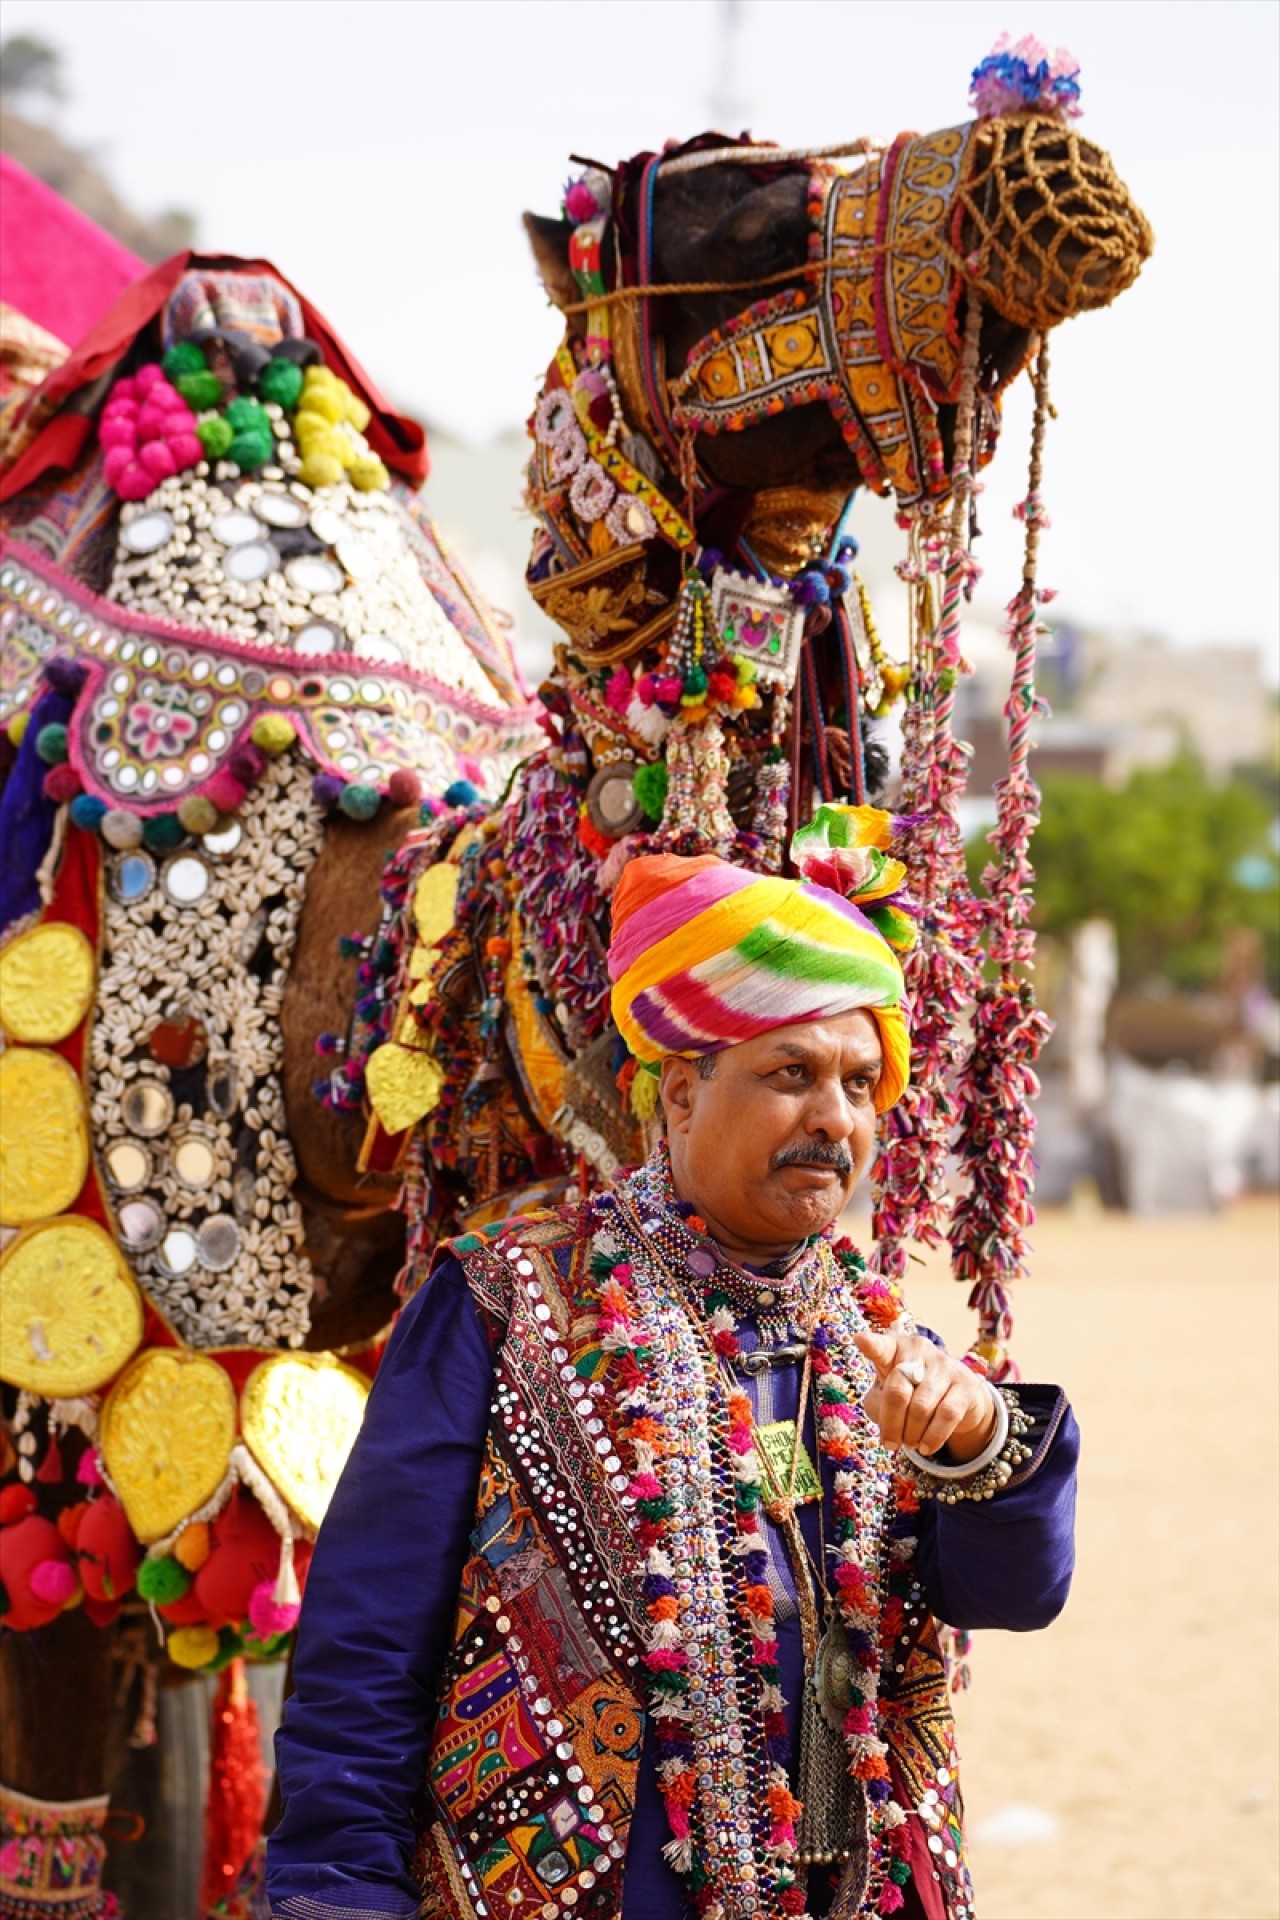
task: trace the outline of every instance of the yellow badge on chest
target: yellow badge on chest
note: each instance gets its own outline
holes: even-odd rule
[[[757,1427],[755,1431],[756,1447],[761,1459],[767,1503],[789,1500],[793,1505],[804,1505],[821,1498],[822,1486],[815,1466],[802,1440],[798,1441],[795,1421],[782,1420]]]

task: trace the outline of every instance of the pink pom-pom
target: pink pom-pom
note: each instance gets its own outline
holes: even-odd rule
[[[624,716],[631,701],[633,691],[631,677],[624,665],[619,664],[615,668],[606,685],[605,694],[606,701],[612,710]]]
[[[145,443],[155,439],[164,439],[169,417],[163,408],[149,400],[138,415],[136,425],[137,435],[140,442]]]
[[[136,402],[138,391],[138,383],[135,376],[126,376],[117,381],[111,390],[108,403],[109,408],[128,402]]]
[[[888,1880],[882,1890],[878,1903],[880,1913],[884,1914],[900,1910],[904,1905],[904,1896],[894,1881]]]
[[[655,676],[649,672],[636,679],[634,690],[636,697],[644,708],[651,708],[655,703],[657,696],[657,682]]]
[[[266,1640],[291,1630],[296,1623],[300,1613],[299,1603],[278,1603],[274,1597],[274,1583],[270,1580],[262,1580],[253,1590],[248,1603],[248,1616],[254,1631],[260,1639]]]
[[[117,486],[121,475],[133,462],[134,437],[131,431],[127,443],[123,442],[109,446],[104,456],[104,475],[109,485]]]
[[[156,483],[154,477],[143,467],[135,461],[131,461],[123,468],[114,484],[117,492],[123,500],[132,502],[144,500],[153,489]]]
[[[96,1449],[90,1448],[83,1453],[79,1461],[76,1472],[76,1478],[79,1484],[89,1487],[98,1487],[105,1484],[101,1470],[99,1458]]]
[[[564,205],[566,216],[571,220],[577,222],[589,221],[598,217],[602,211],[592,190],[584,181],[578,180],[570,186],[565,197]]]
[[[99,440],[104,449],[117,448],[125,448],[131,451],[135,442],[135,430],[133,421],[120,414],[110,418],[104,417],[99,430]]]
[[[161,384],[168,384],[160,364],[153,363],[141,367],[134,379],[138,394],[148,394],[151,388]]]
[[[69,803],[81,790],[82,783],[79,776],[71,765],[65,762],[51,768],[44,777],[43,790],[45,797],[57,804]]]
[[[387,798],[394,807],[407,807],[417,805],[421,802],[422,789],[419,777],[411,769],[395,769],[387,780]]]
[[[196,434],[184,431],[168,438],[166,443],[178,470],[189,468],[204,458],[204,450]]]
[[[679,676],[665,675],[655,678],[655,692],[657,701],[665,705],[679,705],[683,692],[683,681]]]
[[[176,463],[167,442],[162,439],[148,440],[140,449],[138,456],[139,463],[158,481],[172,476],[177,470]]]
[[[32,1593],[47,1605],[65,1606],[77,1591],[79,1583],[74,1567],[67,1560],[47,1559],[40,1562],[32,1569],[29,1582]]]
[[[166,378],[162,383],[157,383],[148,397],[150,402],[159,405],[171,413],[188,411],[187,403],[179,392]]]
[[[227,767],[215,773],[200,790],[221,813],[232,813],[238,810],[246,796],[247,788]]]

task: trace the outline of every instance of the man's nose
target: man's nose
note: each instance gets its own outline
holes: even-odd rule
[[[814,1134],[821,1134],[834,1143],[847,1139],[853,1128],[853,1113],[839,1077],[824,1078],[815,1081],[805,1115],[806,1130]]]

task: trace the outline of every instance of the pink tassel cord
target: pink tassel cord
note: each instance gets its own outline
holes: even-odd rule
[[[977,1351],[997,1380],[1019,1377],[1008,1351],[1013,1316],[1008,1284],[1026,1271],[1028,1229],[1033,1225],[1035,1116],[1032,1104],[1040,1089],[1034,1065],[1053,1028],[1036,1005],[1026,972],[1034,963],[1034,934],[1029,925],[1035,879],[1028,848],[1039,818],[1039,792],[1028,768],[1031,724],[1049,710],[1035,692],[1034,673],[1039,607],[1049,596],[1036,588],[1039,535],[1048,522],[1040,494],[1042,451],[1048,408],[1048,351],[1042,340],[1035,369],[1036,399],[1028,496],[1018,513],[1027,528],[1022,583],[1009,608],[1009,632],[1015,660],[1007,704],[1009,768],[996,787],[997,825],[989,837],[997,857],[985,869],[987,956],[999,969],[998,978],[979,987],[974,1008],[972,1037],[957,1082],[957,1149],[968,1189],[957,1199],[949,1234],[956,1277],[971,1284],[969,1302],[979,1316]]]

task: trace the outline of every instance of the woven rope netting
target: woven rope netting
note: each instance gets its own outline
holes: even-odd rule
[[[964,219],[952,232],[961,236],[966,253],[955,260],[969,282],[979,288],[1003,316],[1033,331],[1043,331],[1078,312],[1106,305],[1134,281],[1153,248],[1153,232],[1116,173],[1110,157],[1057,120],[1014,116],[987,122],[978,138],[973,170],[958,191],[955,204]]]

